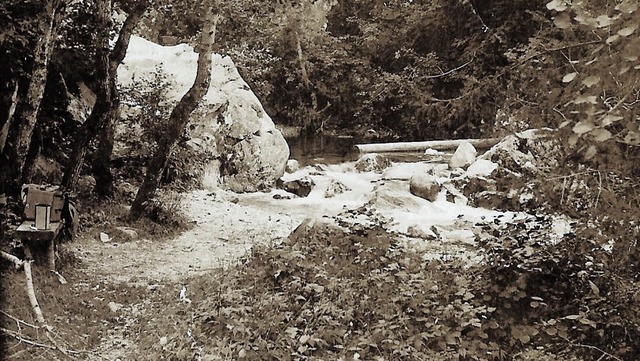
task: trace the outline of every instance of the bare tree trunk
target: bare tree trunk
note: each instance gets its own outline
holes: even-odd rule
[[[144,181],[137,193],[129,214],[130,219],[135,220],[139,219],[143,214],[145,203],[154,196],[171,151],[178,139],[182,135],[189,120],[190,115],[207,92],[210,85],[212,52],[215,40],[216,27],[219,16],[212,16],[211,11],[207,8],[207,16],[202,30],[197,49],[199,54],[197,64],[197,71],[194,83],[172,111],[167,128],[158,142],[158,146],[155,153],[148,166]]]
[[[12,144],[11,157],[7,153],[7,147],[4,149],[7,160],[12,163],[9,167],[4,167],[3,171],[10,173],[10,179],[20,179],[23,171],[25,158],[29,148],[33,132],[36,125],[41,101],[44,93],[48,71],[48,66],[56,32],[55,30],[58,17],[58,11],[62,2],[58,0],[47,0],[45,3],[45,11],[39,20],[40,36],[37,41],[35,46],[33,66],[31,73],[31,78],[24,103],[19,107],[20,111],[16,118],[20,120],[16,133],[15,144]]]
[[[6,113],[3,112],[2,117],[0,121],[4,121],[4,123],[0,124],[0,154],[2,154],[4,149],[5,144],[9,131],[17,104],[18,84],[17,82],[14,83],[12,95],[5,101],[1,103],[6,107]]]
[[[109,35],[111,20],[111,0],[96,0],[97,12],[97,21],[96,26],[97,30],[96,71],[95,76],[97,80],[98,86],[96,90],[96,102],[89,117],[82,125],[76,135],[75,140],[72,146],[71,154],[64,173],[62,184],[63,189],[74,190],[83,165],[87,148],[91,140],[105,127],[111,102],[111,89],[109,79],[110,64],[109,55],[110,51],[109,46]]]
[[[30,183],[32,178],[32,171],[42,147],[43,143],[43,138],[42,134],[41,125],[37,124],[32,134],[30,145],[23,164],[21,177],[20,178],[20,183],[23,184]]]
[[[111,159],[114,147],[115,135],[116,128],[120,103],[119,94],[117,87],[117,71],[118,67],[126,55],[126,53],[133,31],[144,13],[149,6],[148,2],[141,2],[134,7],[125,21],[120,31],[116,44],[110,55],[109,74],[109,78],[111,89],[111,101],[110,108],[107,114],[106,126],[99,135],[99,145],[93,160],[92,167],[93,174],[96,181],[95,192],[101,196],[113,196],[113,175],[111,172]]]
[[[296,40],[296,45],[298,57],[298,60],[300,65],[302,78],[306,86],[310,86],[311,84],[306,68],[306,62],[304,58],[300,36],[299,37],[298,31],[295,32]]]

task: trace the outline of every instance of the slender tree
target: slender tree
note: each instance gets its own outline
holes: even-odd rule
[[[111,172],[111,159],[114,147],[115,134],[118,118],[118,111],[120,104],[119,92],[117,88],[117,70],[124,58],[133,32],[139,21],[151,4],[147,1],[139,1],[130,7],[128,15],[120,30],[118,38],[114,47],[109,57],[109,69],[108,73],[111,95],[111,100],[108,110],[104,116],[106,117],[105,126],[99,135],[99,145],[94,157],[92,165],[93,174],[96,181],[95,192],[101,196],[111,196],[113,193],[113,176]]]
[[[0,155],[3,152],[15,110],[17,105],[18,85],[15,81],[13,84],[7,84],[7,89],[13,89],[2,103],[0,103],[7,107],[4,109],[0,109]]]
[[[109,80],[110,64],[109,34],[111,27],[111,0],[96,0],[96,9],[97,21],[96,25],[97,33],[97,45],[95,63],[96,68],[95,73],[97,87],[95,91],[96,95],[96,102],[88,118],[79,129],[72,146],[71,155],[67,164],[63,178],[62,184],[63,188],[70,190],[74,189],[82,167],[86,151],[90,142],[105,126],[108,119],[106,115],[111,108],[111,94],[112,96],[111,84]]]
[[[26,96],[22,99],[13,117],[19,121],[15,122],[14,132],[9,128],[7,132],[9,141],[3,145],[4,159],[2,169],[4,180],[20,180],[24,171],[25,160],[37,121],[41,102],[45,89],[51,52],[55,42],[56,27],[59,22],[59,15],[66,2],[62,0],[46,0],[44,4],[42,13],[38,16],[38,27],[33,57],[33,65],[31,71],[29,84],[26,92]],[[7,124],[12,119],[7,119]]]
[[[196,49],[199,54],[197,64],[196,78],[193,84],[171,112],[166,130],[160,138],[155,153],[149,163],[143,183],[137,193],[129,214],[131,220],[140,219],[144,212],[145,203],[154,196],[172,149],[188,124],[190,115],[207,92],[210,84],[212,53],[215,42],[215,33],[219,16],[217,7],[210,3],[205,3],[205,18]]]

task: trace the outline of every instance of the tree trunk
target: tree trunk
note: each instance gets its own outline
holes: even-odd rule
[[[41,101],[44,93],[47,77],[49,60],[52,49],[54,43],[57,15],[61,1],[57,0],[47,0],[45,3],[45,11],[39,21],[40,35],[36,43],[34,53],[33,67],[31,73],[31,78],[24,103],[19,107],[20,111],[15,118],[20,120],[15,135],[15,143],[11,145],[11,155],[7,154],[8,146],[4,150],[6,161],[12,163],[6,167],[3,167],[3,172],[9,173],[8,179],[20,179],[22,174],[25,160],[31,141],[34,129],[36,125]]]
[[[22,173],[20,179],[21,184],[31,183],[32,175],[32,171],[42,147],[43,143],[43,138],[42,134],[41,125],[36,125],[31,138],[31,142],[22,168]]]
[[[311,87],[311,82],[308,76],[308,74],[306,68],[306,60],[305,60],[302,48],[301,40],[298,31],[295,32],[296,42],[296,46],[299,64],[300,66],[301,74],[303,81],[307,87]]]
[[[118,119],[118,113],[120,104],[119,93],[117,87],[117,71],[118,67],[126,55],[126,53],[133,31],[149,5],[147,2],[142,2],[132,9],[130,14],[126,19],[121,29],[117,40],[115,46],[110,55],[109,74],[109,79],[111,86],[111,102],[109,110],[107,114],[106,126],[99,136],[99,144],[94,157],[92,165],[92,169],[93,175],[96,181],[95,192],[99,195],[105,197],[112,196],[114,191],[113,186],[113,176],[111,172],[111,159],[114,147],[116,127]]]
[[[3,112],[0,119],[4,123],[0,123],[0,154],[2,154],[4,149],[5,144],[9,131],[17,104],[18,84],[17,82],[14,83],[12,95],[2,102],[3,108],[1,111]],[[6,114],[4,110],[4,109],[6,109]]]
[[[94,191],[101,197],[111,197],[114,193],[114,177],[111,171],[111,159],[114,147],[116,127],[117,125],[118,110],[120,102],[117,90],[112,91],[112,100],[110,108],[107,114],[106,125],[102,132],[99,135],[99,144],[93,159],[92,166],[92,173],[96,181]],[[113,84],[112,88],[116,86]]]
[[[202,30],[197,49],[198,53],[197,70],[196,77],[193,85],[181,99],[171,113],[168,126],[158,142],[158,147],[148,166],[144,181],[137,193],[129,214],[130,219],[137,220],[143,215],[145,203],[154,196],[172,148],[183,133],[188,122],[190,115],[207,92],[210,85],[212,52],[215,40],[216,27],[219,16],[212,17],[211,11],[209,10]]]
[[[96,102],[88,118],[79,129],[72,147],[71,154],[65,170],[62,183],[62,187],[67,190],[74,190],[84,162],[86,151],[91,140],[105,127],[111,102],[111,90],[109,78],[110,67],[109,52],[109,35],[111,20],[111,0],[96,0],[97,12],[97,21],[96,26],[97,30],[96,71],[95,75],[98,85],[96,92]]]

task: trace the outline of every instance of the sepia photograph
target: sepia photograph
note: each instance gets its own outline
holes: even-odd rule
[[[233,361],[638,361],[640,355],[640,0],[0,0],[0,361]]]

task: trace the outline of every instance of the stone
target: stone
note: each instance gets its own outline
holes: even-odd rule
[[[355,164],[355,169],[359,172],[372,172],[381,173],[387,168],[391,165],[391,161],[386,157],[382,155],[374,153],[364,154]]]
[[[458,168],[464,168],[472,164],[476,160],[477,152],[475,148],[471,143],[467,142],[462,142],[457,148],[455,152],[451,158],[449,162],[449,166],[453,169]]]
[[[123,240],[130,241],[137,240],[139,237],[138,233],[134,228],[121,226],[123,227],[116,227],[117,233],[119,233],[120,234],[116,234],[116,238],[125,239]]]
[[[291,180],[279,180],[277,183],[278,188],[282,189],[290,193],[292,193],[300,197],[305,197],[309,195],[315,185],[315,183],[311,177],[307,176],[304,176],[299,178]]]
[[[411,178],[409,184],[410,189],[410,193],[416,196],[427,200],[433,202],[437,199],[437,197],[441,190],[441,186],[438,181],[436,177],[427,173],[420,172],[416,172]]]
[[[341,182],[337,180],[333,179],[332,178],[324,194],[325,198],[331,198],[337,195],[351,190],[350,188]]]
[[[189,146],[205,154],[211,154],[211,160],[205,161],[205,174],[201,180],[204,186],[208,188],[222,187],[237,192],[252,192],[270,189],[284,173],[289,155],[289,148],[284,138],[247,84],[242,78],[230,57],[214,54],[212,58],[212,75],[208,92],[191,115],[189,127]],[[198,54],[188,45],[162,46],[136,36],[132,36],[126,57],[118,69],[118,84],[124,89],[138,87],[146,80],[153,81],[158,75],[167,79],[163,88],[166,98],[161,101],[170,107],[176,104],[193,83],[196,73]],[[130,107],[131,114],[123,114],[124,117],[135,116],[134,107]]]
[[[463,191],[464,196],[469,197],[483,192],[490,191],[496,191],[496,186],[495,181],[484,178],[478,178],[474,177],[469,179],[467,181],[460,185]]]
[[[108,234],[103,232],[100,232],[99,236],[99,240],[104,243],[107,243],[111,241],[111,240]]]
[[[419,225],[415,224],[416,225],[411,225],[407,227],[407,233],[406,231],[407,236],[415,238],[423,239],[428,240],[434,240],[437,238],[433,232],[431,231],[426,231],[421,227]]]
[[[112,301],[108,303],[108,308],[109,308],[111,312],[115,313],[122,309],[123,305],[124,304],[117,303]]]
[[[467,176],[472,177],[488,177],[498,168],[498,164],[495,163],[489,160],[483,159],[478,159],[467,168]]]
[[[299,163],[297,160],[293,159],[289,159],[286,164],[285,172],[289,173],[293,173],[299,170],[300,168]]]
[[[557,160],[562,158],[562,148],[559,144],[561,139],[553,130],[542,128],[544,129],[530,129],[526,131],[506,136],[505,138],[482,155],[480,158],[490,160],[504,168],[517,173],[535,173],[539,167],[548,168],[552,168],[558,165]]]
[[[279,193],[275,193],[272,197],[273,199],[280,200],[285,200],[292,199],[296,196],[295,195],[290,193],[284,192],[284,194]]]

